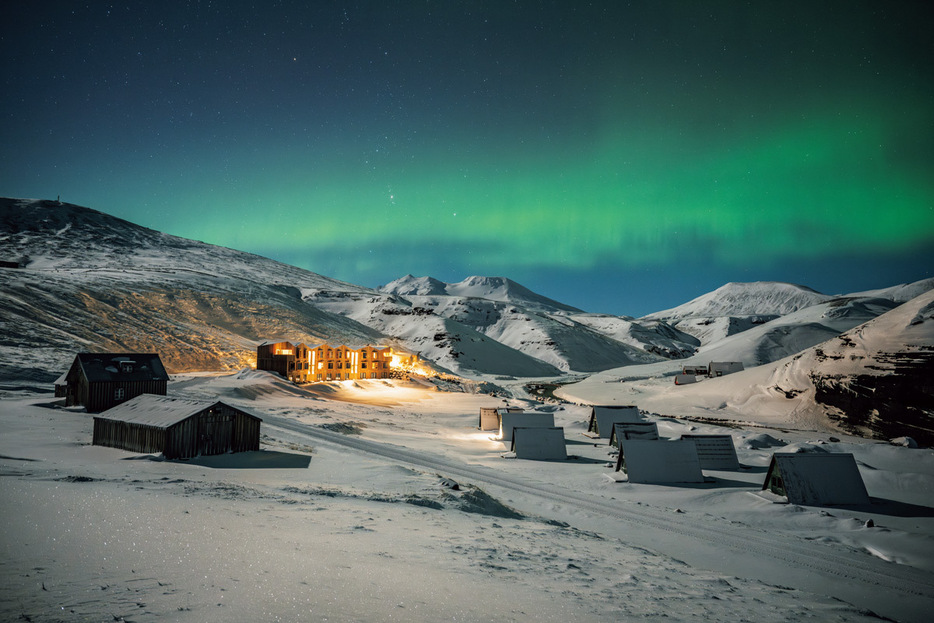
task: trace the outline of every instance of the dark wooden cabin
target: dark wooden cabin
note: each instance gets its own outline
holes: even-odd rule
[[[166,395],[167,391],[168,375],[158,354],[122,353],[78,353],[65,377],[65,397],[67,406],[84,405],[89,413],[101,412],[142,394]]]
[[[93,444],[142,453],[160,453],[167,459],[185,459],[199,456],[259,450],[261,418],[222,402],[197,401],[143,394],[94,417]]]

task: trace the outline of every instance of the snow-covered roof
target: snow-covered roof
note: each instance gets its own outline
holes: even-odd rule
[[[770,488],[772,475],[781,476],[782,485],[789,502],[793,504],[818,505],[850,505],[869,504],[870,500],[853,455],[849,453],[810,452],[806,453],[774,453],[762,489]]]
[[[95,416],[95,418],[131,423],[162,428],[167,428],[205,410],[224,403],[217,401],[201,401],[148,394],[142,394]],[[243,412],[242,408],[237,410]],[[257,417],[248,413],[252,417]]]
[[[608,438],[612,435],[613,429],[613,425],[617,422],[637,422],[644,421],[641,416],[639,409],[633,405],[596,405],[592,407],[590,420],[588,428],[589,432],[597,433],[602,438]]]
[[[76,358],[89,382],[132,381],[168,380],[168,375],[158,354],[152,353],[78,353]],[[130,363],[130,366],[122,366],[121,363]]]
[[[554,413],[528,412],[510,412],[506,411],[501,413],[500,420],[500,439],[503,441],[511,441],[513,436],[513,431],[515,427],[554,427]]]
[[[622,440],[620,444],[621,449],[617,467],[627,473],[629,482],[638,483],[699,483],[704,481],[695,445],[690,441],[668,441],[633,439],[635,440]]]
[[[566,445],[563,427],[514,427],[511,449],[519,459],[548,460],[563,460],[567,459]]]

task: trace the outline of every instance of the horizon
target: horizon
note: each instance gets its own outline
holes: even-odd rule
[[[833,2],[812,6],[706,6],[688,2],[543,8],[534,3],[418,5],[365,2],[349,8],[286,2],[260,12],[241,2],[212,6],[75,6],[67,2],[4,6],[0,29],[6,99],[0,129],[9,147],[0,156],[0,193],[17,197],[56,197],[171,234],[254,253],[371,289],[409,274],[455,283],[473,275],[506,277],[546,297],[594,313],[639,316],[671,308],[730,282],[782,281],[837,295],[930,278],[934,264],[934,117],[926,7]]]

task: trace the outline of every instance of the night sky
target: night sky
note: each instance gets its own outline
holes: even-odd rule
[[[589,311],[637,315],[673,306],[731,281],[779,280],[800,283],[830,294],[887,286],[934,276],[934,25],[931,2],[577,2],[439,2],[43,2],[6,0],[0,8],[0,196],[53,198],[88,206],[162,231],[261,254],[359,285],[377,286],[409,273],[455,282],[471,275],[507,276],[541,293]]]

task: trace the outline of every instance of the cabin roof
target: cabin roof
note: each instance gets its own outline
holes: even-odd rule
[[[142,394],[136,397],[95,416],[95,418],[131,423],[162,428],[167,428],[199,413],[220,404],[233,408],[220,401],[202,401],[178,398],[149,394]],[[236,410],[258,420],[261,418],[240,409]]]
[[[144,381],[161,380],[168,381],[168,374],[165,369],[158,354],[152,353],[77,353],[76,359],[89,382]],[[132,371],[126,372],[120,365],[126,362],[133,362]]]

